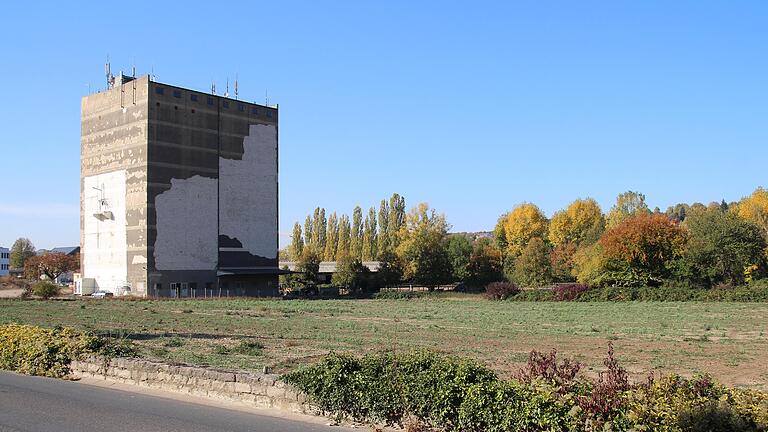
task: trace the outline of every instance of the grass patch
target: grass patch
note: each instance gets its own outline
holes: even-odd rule
[[[239,370],[258,370],[267,365],[279,373],[295,370],[297,366],[311,363],[330,352],[356,353],[386,350],[398,352],[426,348],[476,359],[503,377],[511,376],[521,368],[524,355],[534,349],[541,351],[555,348],[564,355],[578,358],[596,371],[602,367],[603,348],[611,339],[633,377],[642,378],[658,366],[664,365],[664,371],[689,375],[704,369],[726,384],[766,389],[764,358],[768,358],[767,303],[643,302],[493,302],[473,294],[449,295],[441,293],[418,299],[336,300],[275,300],[241,299],[105,301],[81,300],[65,302],[44,301],[0,300],[0,323],[24,323],[52,328],[60,325],[101,334],[114,335],[133,341],[141,356],[152,359]],[[195,313],[179,313],[191,309]],[[706,335],[710,341],[699,340]],[[253,341],[259,345],[245,346]]]

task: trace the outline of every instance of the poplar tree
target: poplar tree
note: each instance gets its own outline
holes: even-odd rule
[[[389,247],[388,224],[389,218],[389,206],[387,200],[381,200],[378,215],[378,226],[377,247],[376,245],[377,253],[376,259],[380,259],[381,256],[390,250]]]
[[[327,227],[327,221],[324,208],[320,208],[317,219],[315,221],[318,241],[317,244],[318,251],[322,257],[326,245]]]
[[[290,247],[291,260],[298,260],[302,253],[304,244],[302,237],[302,229],[300,223],[296,222],[293,227],[291,249]]]
[[[365,261],[373,260],[376,256],[376,214],[375,209],[371,207],[365,219],[362,237],[362,259]]]
[[[390,198],[389,207],[389,211],[390,215],[388,219],[387,230],[387,236],[389,239],[389,245],[392,250],[396,250],[400,243],[400,231],[404,224],[406,218],[405,199],[395,192]]]
[[[339,218],[338,239],[338,243],[336,253],[336,257],[349,256],[350,254],[350,237],[351,231],[349,218],[347,215],[343,215]]]
[[[336,213],[335,212],[329,216],[327,223],[326,243],[324,253],[324,261],[335,261],[338,243],[339,227]]]
[[[360,207],[356,206],[353,212],[352,221],[352,227],[350,237],[350,254],[353,259],[362,259],[362,211]]]
[[[313,245],[313,223],[312,218],[309,214],[305,219],[304,228],[304,246],[308,247]]]

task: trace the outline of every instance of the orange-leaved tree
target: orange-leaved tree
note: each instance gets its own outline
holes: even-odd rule
[[[25,263],[24,272],[27,277],[36,279],[44,276],[53,281],[63,273],[76,270],[79,266],[79,260],[75,257],[70,256],[59,252],[54,252],[28,258]]]
[[[628,285],[657,285],[670,275],[672,262],[682,255],[687,239],[687,233],[677,222],[670,219],[663,214],[648,214],[642,213],[624,220],[608,230],[599,241],[606,259],[611,261],[610,269],[614,274],[609,277],[619,284]]]

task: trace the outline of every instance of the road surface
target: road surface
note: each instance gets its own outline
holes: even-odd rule
[[[68,381],[26,376],[0,371],[0,432],[88,432],[92,431],[127,432],[146,432],[151,431],[174,432],[243,431],[264,432],[324,431],[346,432],[354,429],[309,423],[289,419],[266,416],[250,412],[232,410],[143,394],[129,392]]]

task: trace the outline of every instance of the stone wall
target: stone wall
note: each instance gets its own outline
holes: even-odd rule
[[[100,358],[91,358],[83,361],[73,361],[71,365],[72,375],[76,378],[97,378],[115,382],[221,400],[229,400],[260,408],[271,408],[296,413],[310,414],[313,412],[305,402],[305,396],[296,389],[279,380],[277,375],[271,374],[236,373],[196,367],[170,365],[142,360],[117,358],[106,361]]]

